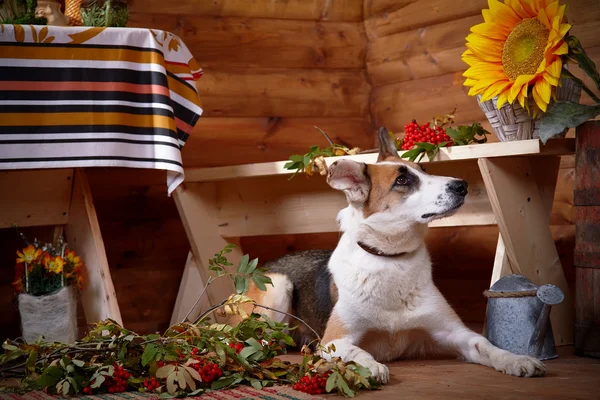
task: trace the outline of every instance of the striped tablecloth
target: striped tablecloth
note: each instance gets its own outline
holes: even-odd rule
[[[21,169],[95,167],[119,167],[166,169],[169,195],[183,180],[181,149],[202,111],[195,84],[203,73],[180,38],[170,33],[151,29],[67,27],[20,25],[0,25],[0,169]]]

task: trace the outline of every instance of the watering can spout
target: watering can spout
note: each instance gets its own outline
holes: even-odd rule
[[[559,304],[564,300],[564,295],[561,289],[551,284],[547,284],[539,287],[536,294],[538,299],[543,303],[543,307],[538,318],[533,332],[529,342],[529,355],[533,357],[538,358],[542,351],[546,335],[550,312],[552,306]]]

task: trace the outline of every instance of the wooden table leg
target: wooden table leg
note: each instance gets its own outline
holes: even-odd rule
[[[571,296],[549,226],[550,214],[560,159],[544,157],[512,157],[510,158],[482,159],[478,161],[491,204],[499,227],[511,272],[523,274],[537,284],[555,284],[566,294],[563,303],[552,308],[551,315],[554,337],[557,345],[571,344],[573,340],[573,313]],[[508,272],[506,261],[502,258],[495,262],[495,270],[492,276],[499,276]]]
[[[219,233],[217,222],[216,189],[214,184],[208,183],[184,183],[179,186],[173,194],[175,201],[190,243],[193,259],[188,258],[188,265],[196,265],[199,273],[194,279],[195,284],[186,286],[183,281],[178,297],[178,302],[183,303],[183,297],[191,299],[195,293],[196,297],[190,302],[193,304],[209,278],[208,261],[228,243]],[[206,292],[206,301],[202,303],[204,307],[217,304],[235,292],[232,281],[226,278],[220,278],[210,285]],[[238,247],[226,256],[235,267],[242,256],[242,250]],[[188,310],[180,312],[187,314]]]
[[[81,296],[82,303],[87,323],[97,322],[109,318],[122,325],[123,324],[111,275],[98,221],[93,203],[88,181],[83,169],[76,169],[74,179],[68,222],[66,226],[66,240],[82,258],[85,266],[84,277],[84,285]]]

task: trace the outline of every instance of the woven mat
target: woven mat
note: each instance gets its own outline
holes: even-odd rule
[[[321,397],[317,397],[296,391],[286,386],[278,386],[257,390],[249,386],[241,386],[233,389],[223,390],[208,393],[202,396],[192,398],[212,399],[217,400],[252,400],[256,399],[265,400],[294,400],[317,399],[324,399]],[[83,400],[87,399],[92,400],[96,399],[111,400],[120,400],[129,399],[133,400],[158,399],[156,395],[147,393],[129,392],[115,394],[106,394],[91,396],[84,396],[76,398]],[[52,396],[40,391],[25,393],[24,395],[0,393],[0,400],[46,400],[65,399],[64,397]],[[74,399],[73,396],[68,399]]]

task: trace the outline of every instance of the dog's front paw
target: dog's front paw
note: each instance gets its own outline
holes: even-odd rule
[[[385,384],[389,382],[389,370],[387,366],[383,364],[376,362],[375,360],[366,362],[360,364],[369,369],[373,378],[379,382]]]
[[[512,375],[522,377],[529,377],[542,376],[545,374],[546,368],[542,362],[535,358],[527,356],[522,356],[511,354],[504,356],[498,364],[494,366],[497,370],[509,375]]]

